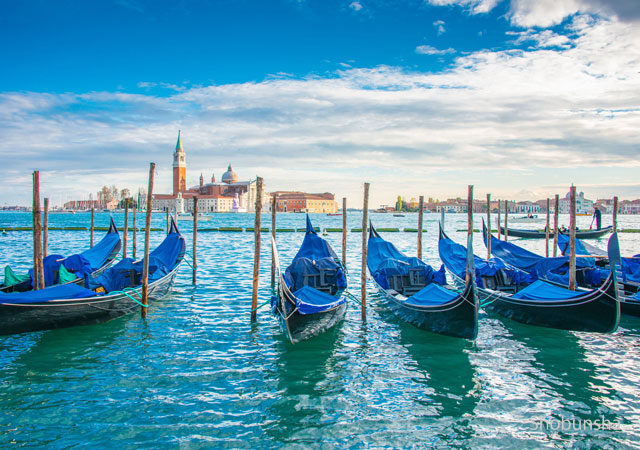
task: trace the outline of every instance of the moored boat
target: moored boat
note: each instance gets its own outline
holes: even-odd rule
[[[513,228],[507,228],[509,237],[532,238],[542,239],[546,238],[546,234],[545,230],[528,230]],[[576,230],[576,237],[582,239],[594,239],[602,237],[614,231],[612,225],[604,228],[593,230]],[[501,224],[500,229],[501,234],[505,235],[505,228]],[[549,236],[553,237],[554,231],[550,230]],[[560,231],[560,235],[564,232]]]
[[[35,291],[8,293],[0,293],[0,334],[4,335],[96,323],[118,317],[134,311],[140,308],[143,261],[125,258],[96,278],[86,278],[84,287],[73,283]],[[157,300],[169,291],[185,252],[185,242],[172,218],[170,231],[160,245],[149,254],[149,271],[148,300]]]
[[[276,295],[272,297],[272,311],[276,315],[287,338],[294,344],[320,334],[332,327],[343,319],[346,311],[347,299],[344,294],[347,287],[346,269],[326,240],[318,236],[307,215],[306,232],[302,245],[290,264],[283,273],[280,269],[280,263],[275,241],[272,237],[272,250],[275,256],[277,283]]]
[[[478,300],[476,294],[474,276],[469,278],[461,291],[455,289],[447,285],[444,267],[436,271],[417,257],[408,257],[402,253],[391,243],[381,238],[372,225],[370,225],[367,256],[368,269],[378,289],[390,310],[404,320],[418,327],[435,333],[468,339],[475,339],[478,331]],[[473,267],[473,258],[467,261]],[[475,273],[473,269],[469,273]]]

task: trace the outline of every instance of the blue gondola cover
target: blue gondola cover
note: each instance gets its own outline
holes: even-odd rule
[[[93,297],[97,296],[96,292],[74,284],[67,284],[50,287],[46,289],[37,290],[33,290],[25,292],[5,293],[0,292],[0,303],[11,304],[44,302],[59,299],[67,299]]]
[[[308,286],[304,286],[293,293],[296,298],[296,305],[300,314],[311,314],[321,312],[335,307],[345,302],[343,298],[330,295]]]
[[[447,289],[436,283],[430,283],[421,290],[407,299],[407,304],[412,304],[424,306],[444,304],[458,297],[459,294]]]
[[[553,301],[566,300],[585,295],[585,292],[573,291],[547,283],[541,280],[537,280],[536,282],[514,294],[512,298],[519,299],[523,299],[537,301]]]

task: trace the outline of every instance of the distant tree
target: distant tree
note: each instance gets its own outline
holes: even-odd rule
[[[112,185],[110,189],[111,195],[111,199],[118,199],[121,197],[119,196],[120,192],[116,185]]]
[[[120,198],[122,199],[126,199],[131,197],[130,190],[127,188],[125,188],[120,191]]]
[[[101,199],[103,203],[107,203],[113,200],[112,192],[111,191],[107,186],[103,186],[100,192],[101,192]]]

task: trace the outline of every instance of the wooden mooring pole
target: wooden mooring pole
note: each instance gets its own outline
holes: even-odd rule
[[[41,289],[45,287],[43,266],[42,237],[41,212],[39,182],[39,171],[33,171],[33,204],[32,208],[33,224],[33,239],[34,261],[33,284],[34,290]]]
[[[128,223],[129,207],[129,203],[127,198],[125,201],[125,215],[124,220],[123,241],[123,258],[127,258],[127,253],[128,231]]]
[[[614,195],[613,202],[613,208],[612,215],[613,213],[612,219],[613,231],[617,233],[617,224],[618,204],[618,197]]]
[[[473,185],[468,185],[467,211],[467,217],[468,223],[467,232],[468,236],[467,243],[472,245],[473,231]],[[465,281],[468,282],[470,279],[471,275],[470,273],[466,273]]]
[[[47,256],[48,242],[48,226],[49,204],[49,198],[44,198],[44,213],[43,236],[43,258]]]
[[[491,230],[491,195],[489,192],[487,195],[487,225],[488,229],[486,239],[487,245],[486,243],[487,249],[487,259],[491,259],[491,235],[492,237]]]
[[[547,198],[546,201],[546,225],[545,229],[546,249],[546,254],[545,252],[546,257],[549,257],[549,248],[550,226],[550,198]]]
[[[193,225],[192,253],[192,284],[196,284],[197,272],[197,232],[198,210],[198,197],[194,195],[193,200],[193,212],[194,216]]]
[[[152,198],[154,182],[155,168],[155,163],[150,163],[148,189],[147,196],[145,233],[144,254],[142,286],[142,302],[143,306],[141,312],[141,317],[146,318],[147,314],[148,298],[148,280],[150,239],[150,235],[152,204]],[[167,220],[168,218],[168,209],[167,211]]]
[[[92,249],[94,242],[94,228],[95,210],[93,206],[91,209],[91,218],[90,237],[90,246]]]
[[[504,228],[504,241],[506,242],[508,239],[508,200],[505,200],[505,209]]]
[[[576,235],[576,188],[572,185],[570,189],[570,253],[569,290],[575,290],[576,286],[576,251],[575,247]]]
[[[347,259],[346,255],[347,237],[347,201],[346,197],[343,197],[342,202],[342,258],[343,266],[346,267],[346,261]]]
[[[257,317],[258,296],[259,280],[260,253],[261,247],[261,219],[262,201],[263,179],[257,176],[256,185],[255,216],[254,233],[254,257],[253,276],[252,291],[251,314],[251,321],[255,321]]]
[[[502,201],[498,200],[497,215],[497,237],[499,241],[501,238],[501,232],[500,228],[501,224],[501,202]]]
[[[424,196],[420,196],[419,199],[418,223],[417,249],[417,257],[422,260],[422,246],[423,248],[422,241],[423,224],[424,204]]]
[[[272,196],[271,209],[271,228],[272,238],[275,243],[276,235],[276,224],[277,202],[277,195],[275,192]],[[272,290],[275,286],[275,271],[276,266],[275,255],[272,250],[271,267],[271,284]]]
[[[167,235],[169,232],[169,207],[167,207],[166,212],[166,229]]]
[[[137,228],[136,213],[139,206],[139,201],[135,206],[133,210],[133,225],[132,246],[132,256],[134,260],[136,259],[137,243]]]
[[[366,320],[366,299],[367,293],[366,289],[367,259],[368,237],[367,233],[368,221],[368,210],[369,190],[370,184],[365,181],[364,186],[363,213],[362,222],[362,249],[361,272],[361,316],[362,320]]]
[[[559,231],[559,196],[557,193],[555,196],[554,217],[553,248],[553,257],[557,256],[558,233]]]

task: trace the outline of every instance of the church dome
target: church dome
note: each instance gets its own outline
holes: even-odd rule
[[[222,175],[221,181],[224,183],[229,183],[227,184],[235,183],[238,181],[238,177],[236,173],[232,170],[232,166],[229,164],[227,171]]]

